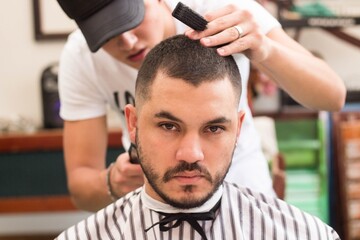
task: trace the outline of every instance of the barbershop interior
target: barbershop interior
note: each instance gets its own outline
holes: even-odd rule
[[[268,165],[274,191],[281,200],[317,217],[336,231],[343,240],[360,240],[360,0],[237,0],[242,1],[256,1],[278,20],[287,34],[315,56],[322,59],[342,80],[346,89],[345,101],[340,110],[331,111],[310,109],[299,103],[254,65],[250,63],[250,73],[246,96],[261,143],[261,147]],[[61,104],[58,89],[58,71],[60,57],[69,34],[77,28],[76,23],[63,12],[57,1],[41,0],[4,1],[0,16],[1,33],[0,108],[0,240],[44,240],[53,239],[66,229],[89,216],[93,213],[76,207],[69,193],[64,161],[63,120],[59,115]],[[122,139],[123,131],[119,114],[109,106],[107,113],[108,138],[106,152],[106,160],[109,164],[125,151]]]

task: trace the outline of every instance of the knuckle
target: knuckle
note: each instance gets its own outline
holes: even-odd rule
[[[237,6],[234,4],[230,4],[226,6],[227,10],[230,12],[235,12],[233,11],[237,10]]]
[[[237,29],[234,27],[232,27],[227,30],[229,30],[229,34],[232,39],[237,39],[239,37],[239,33]]]
[[[227,22],[222,18],[216,18],[218,19],[214,20],[214,23],[221,28],[224,28],[226,26]]]
[[[203,16],[206,20],[211,21],[215,19],[215,15],[211,13],[205,13]]]
[[[253,20],[253,16],[251,12],[248,10],[245,10],[241,11],[242,16],[246,19]]]
[[[250,25],[250,27],[256,31],[257,32],[259,32],[260,27],[259,26],[255,21],[252,21]]]
[[[232,13],[232,15],[233,15],[238,19],[243,19],[244,17],[244,11],[248,11],[247,10],[243,10],[243,9],[236,8]]]
[[[264,37],[263,34],[262,34],[259,32],[255,32],[252,37],[253,37],[254,40],[253,41],[257,43],[262,43],[264,41]]]
[[[247,45],[246,45],[245,41],[239,40],[240,41],[236,41],[233,43],[235,48],[238,49],[240,49],[242,51],[246,49],[247,49]]]

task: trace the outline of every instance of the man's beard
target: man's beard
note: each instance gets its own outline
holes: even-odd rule
[[[200,165],[196,162],[192,163],[189,163],[185,161],[179,161],[178,165],[172,168],[168,169],[162,177],[157,173],[153,167],[148,164],[147,157],[148,156],[144,156],[142,149],[141,143],[139,140],[137,132],[136,137],[137,152],[139,156],[140,164],[145,175],[149,183],[155,192],[167,203],[177,208],[186,209],[197,207],[202,205],[213,196],[213,194],[217,191],[219,187],[223,182],[226,175],[230,167],[230,163],[226,169],[217,172],[213,178],[209,171],[204,167]],[[212,185],[212,189],[202,197],[198,198],[193,197],[191,193],[199,186],[187,185],[183,186],[183,192],[187,194],[183,197],[179,199],[174,199],[161,189],[160,183],[165,183],[170,181],[176,174],[181,173],[187,171],[196,171],[200,174]]]

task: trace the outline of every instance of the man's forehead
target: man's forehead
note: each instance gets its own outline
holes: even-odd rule
[[[176,88],[174,84],[180,85],[184,85],[190,88],[196,88],[200,87],[204,85],[215,85],[222,84],[227,81],[228,88],[232,88],[231,82],[227,76],[217,79],[208,79],[210,80],[205,79],[199,80],[201,81],[194,79],[185,79],[181,77],[172,77],[162,71],[158,71],[155,76],[153,81],[151,85],[151,88],[157,90],[155,89],[161,88],[164,86],[168,86],[167,90],[168,89],[171,90],[171,87]],[[182,90],[181,88],[177,90]]]
[[[149,87],[148,95],[149,99],[161,99],[167,97],[167,101],[174,100],[181,100],[186,102],[191,100],[195,101],[200,99],[200,102],[209,101],[210,103],[213,97],[219,100],[225,99],[228,101],[232,100],[236,98],[234,89],[229,79],[225,76],[223,79],[213,80],[195,81],[191,80],[187,80],[180,78],[170,77],[165,74],[158,73]],[[176,96],[180,99],[174,99],[173,96]],[[179,98],[185,96],[185,98]]]
[[[164,118],[180,122],[195,121],[198,123],[216,121],[227,119],[229,120],[237,114],[237,103],[232,89],[230,84],[224,84],[224,81],[208,82],[204,82],[198,86],[194,86],[180,79],[157,78],[154,82],[150,95],[150,98],[144,101],[142,108],[150,118]]]

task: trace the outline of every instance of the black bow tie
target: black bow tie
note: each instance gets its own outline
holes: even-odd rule
[[[171,228],[175,228],[179,226],[183,221],[187,221],[202,237],[203,239],[208,240],[204,231],[197,221],[200,220],[214,220],[215,218],[215,213],[218,208],[219,208],[221,202],[221,198],[216,204],[209,212],[193,213],[171,213],[157,212],[165,217],[145,230],[145,233],[146,232],[155,226],[159,224],[160,230],[163,231],[167,231],[171,229]],[[175,224],[169,224],[174,221],[176,221]]]

